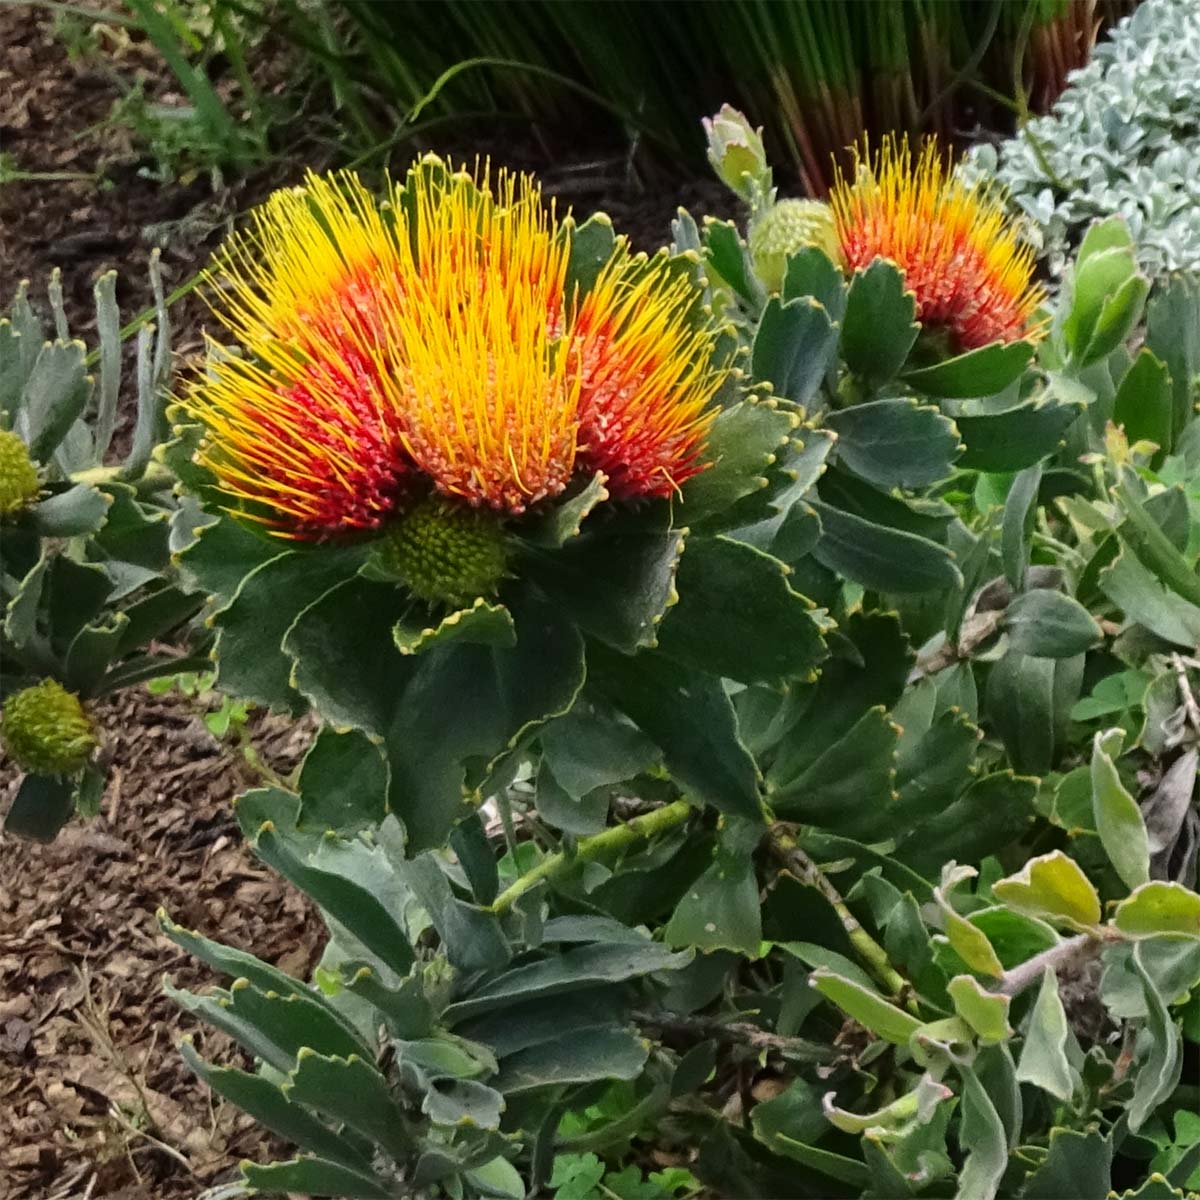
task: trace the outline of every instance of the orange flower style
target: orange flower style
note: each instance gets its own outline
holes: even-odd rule
[[[1033,281],[1034,251],[1022,241],[1000,198],[982,186],[966,186],[947,169],[933,139],[926,142],[914,163],[907,141],[888,138],[875,158],[861,154],[852,183],[839,175],[829,199],[847,269],[866,268],[878,256],[893,261],[903,271],[907,287],[915,294],[918,321],[946,328],[961,351],[1042,335],[1029,322],[1045,294]]]
[[[696,308],[695,289],[665,256],[649,259],[619,250],[582,299],[568,291],[569,232],[528,176],[457,172],[429,157],[379,204],[352,173],[308,178],[303,187],[275,193],[214,263],[215,313],[243,348],[241,355],[220,354],[184,400],[207,429],[200,454],[224,491],[280,536],[315,538],[380,528],[431,492],[509,517],[563,491],[578,471],[604,471],[614,497],[665,496],[704,466],[703,448],[725,369],[713,365],[717,330]]]

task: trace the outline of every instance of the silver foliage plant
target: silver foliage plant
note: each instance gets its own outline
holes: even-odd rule
[[[1030,236],[1057,277],[1091,221],[1119,213],[1133,232],[1141,264],[1152,276],[1174,271],[1200,271],[1200,173],[1195,169],[1200,150],[1200,5],[1197,0],[1146,0],[1131,16],[1120,22],[1096,48],[1090,64],[1071,75],[1071,83],[1048,116],[1029,121],[1017,136],[997,146],[976,146],[962,167],[970,177],[994,177],[1009,190],[1013,205],[1026,216]]]

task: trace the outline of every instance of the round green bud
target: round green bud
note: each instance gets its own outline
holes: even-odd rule
[[[39,491],[39,480],[35,465],[23,440],[14,432],[0,429],[0,518],[12,515],[26,507],[37,498]]]
[[[6,751],[23,771],[45,775],[70,775],[82,768],[97,745],[95,730],[79,698],[53,679],[46,679],[9,697],[4,705],[0,731]]]
[[[806,246],[814,246],[821,250],[836,264],[840,265],[842,260],[840,244],[831,210],[827,204],[817,201],[794,199],[784,199],[775,204],[753,223],[749,233],[749,248],[755,272],[770,293],[782,290],[788,257]]]
[[[416,597],[428,603],[460,607],[470,605],[479,597],[493,594],[507,574],[511,547],[498,516],[490,510],[477,509],[438,497],[424,499],[391,527],[377,551],[376,563],[384,572],[401,580]]]

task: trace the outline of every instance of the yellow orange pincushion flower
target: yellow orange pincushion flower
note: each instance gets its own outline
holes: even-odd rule
[[[866,153],[859,156],[855,178],[849,182],[839,174],[830,199],[844,261],[850,270],[866,267],[878,256],[897,263],[916,299],[918,321],[946,328],[962,351],[1041,334],[1028,326],[1044,295],[1033,282],[1034,251],[1023,243],[1001,200],[981,186],[967,186],[947,169],[933,140],[926,142],[915,162],[906,140],[886,139],[874,160]]]
[[[352,174],[316,177],[268,199],[247,233],[234,239],[216,261],[217,315],[242,345],[243,355],[221,357],[185,399],[208,431],[200,454],[226,493],[248,503],[250,514],[284,535],[310,538],[378,528],[430,491],[511,516],[563,491],[577,471],[604,470],[615,497],[664,496],[703,467],[703,449],[723,371],[712,364],[717,331],[693,314],[694,293],[664,257],[629,256],[622,247],[585,297],[566,294],[570,239],[531,179],[499,172],[494,186],[486,170],[473,177],[428,158],[380,206]]]

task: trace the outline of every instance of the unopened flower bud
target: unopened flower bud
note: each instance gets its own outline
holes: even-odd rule
[[[70,775],[81,769],[97,746],[95,730],[79,698],[53,679],[46,679],[9,697],[4,705],[0,729],[5,749],[19,767],[28,772],[46,775]]]
[[[708,142],[707,157],[719,179],[743,199],[751,203],[764,201],[771,189],[771,171],[767,163],[760,129],[754,129],[742,113],[726,103],[713,118],[704,118],[702,122]]]
[[[14,432],[0,429],[0,518],[12,515],[26,507],[38,497],[39,483],[36,467],[23,440]]]
[[[834,220],[828,205],[818,201],[785,198],[775,204],[753,223],[749,235],[749,248],[755,272],[770,293],[782,290],[788,257],[807,246],[814,246],[821,250],[837,265],[843,258]]]
[[[490,510],[476,508],[431,496],[403,516],[390,530],[376,552],[376,567],[402,581],[415,596],[428,603],[464,607],[482,596],[494,594],[508,573],[510,545],[498,516]]]

